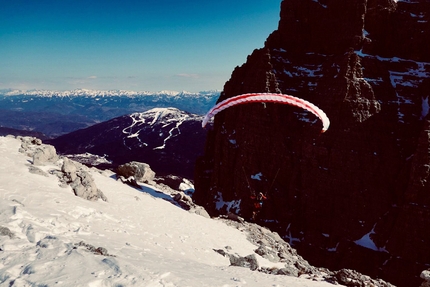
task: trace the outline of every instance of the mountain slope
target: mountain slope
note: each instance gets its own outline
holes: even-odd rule
[[[70,186],[63,188],[59,186],[58,178],[50,172],[45,176],[29,173],[28,164],[30,158],[18,152],[21,142],[17,139],[0,137],[0,242],[0,286],[63,286],[67,287],[88,286],[170,286],[174,287],[191,286],[273,286],[328,287],[334,285],[321,281],[323,277],[315,277],[311,280],[297,277],[271,275],[239,267],[230,266],[229,260],[213,250],[229,248],[230,252],[245,255],[254,254],[255,245],[248,241],[246,233],[225,224],[220,219],[210,219],[190,213],[162,199],[162,193],[147,185],[143,185],[144,191],[138,191],[113,179],[109,173],[90,170],[97,185],[107,197],[108,201],[90,201],[74,196]],[[48,164],[38,167],[46,172],[60,169],[57,164]],[[261,266],[275,266],[271,262],[260,257]]]
[[[193,179],[195,161],[203,152],[203,148],[206,137],[206,130],[201,127],[202,116],[195,115],[172,108],[156,108],[142,113],[135,113],[117,118],[82,129],[45,142],[54,145],[59,152],[65,154],[79,154],[87,152],[105,157],[112,162],[112,167],[132,161],[139,161],[148,163],[155,172],[160,175],[173,174]]]

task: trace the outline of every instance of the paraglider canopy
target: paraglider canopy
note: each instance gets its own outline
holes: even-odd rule
[[[222,101],[214,106],[209,111],[205,116],[202,122],[202,127],[204,128],[209,120],[218,113],[225,109],[236,105],[248,103],[263,102],[270,102],[290,105],[299,107],[308,111],[312,113],[316,116],[321,120],[323,126],[321,132],[324,133],[329,128],[330,122],[326,114],[319,108],[313,104],[307,101],[300,98],[288,95],[283,94],[267,93],[250,93],[236,96]]]

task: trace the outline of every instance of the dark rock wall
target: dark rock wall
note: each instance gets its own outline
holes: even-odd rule
[[[331,126],[325,134],[318,134],[322,124],[312,115],[294,107],[268,103],[254,103],[230,108],[216,115],[213,129],[209,133],[204,156],[197,162],[195,180],[196,191],[194,199],[215,215],[233,206],[240,206],[233,211],[248,219],[252,211],[251,190],[264,191],[268,197],[258,219],[290,240],[303,256],[313,264],[338,269],[345,267],[385,279],[399,286],[419,286],[419,274],[430,262],[430,193],[429,124],[427,120],[430,70],[430,2],[422,0],[411,3],[386,0],[284,0],[281,4],[279,27],[268,38],[263,49],[254,50],[242,67],[236,67],[219,100],[249,92],[269,92],[290,94],[311,101],[326,112],[331,121]],[[237,203],[223,206],[222,202]]]

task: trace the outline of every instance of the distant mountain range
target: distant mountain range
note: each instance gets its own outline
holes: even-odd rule
[[[184,91],[179,92],[177,91],[173,91],[165,90],[157,92],[143,91],[112,90],[101,90],[79,89],[69,90],[65,91],[51,90],[40,90],[34,89],[30,90],[10,89],[0,89],[0,95],[7,96],[27,95],[34,96],[52,97],[53,96],[92,96],[96,97],[117,96],[128,96],[132,97],[137,96],[155,96],[159,95],[164,96],[187,96],[198,97],[206,95],[211,96],[215,94],[219,95],[219,91],[214,90],[210,91],[202,91],[195,93]]]
[[[205,114],[216,101],[220,95],[220,91],[207,91],[196,93],[185,92],[163,91],[154,93],[117,90],[104,91],[80,89],[69,91],[25,90],[2,89],[0,93],[0,126],[20,130],[41,132],[48,137],[52,138],[108,120],[119,116],[131,114],[135,112],[144,112],[153,108],[172,107],[191,113],[200,115]]]

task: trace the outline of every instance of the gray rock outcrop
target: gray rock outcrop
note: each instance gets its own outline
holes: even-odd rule
[[[0,226],[0,236],[7,236],[12,239],[13,237],[14,239],[15,235],[12,231],[11,232],[9,228]]]
[[[155,173],[155,172],[151,170],[150,166],[148,164],[134,161],[132,161],[132,162],[121,165],[117,168],[117,173],[119,176],[123,176],[125,178],[134,177],[135,180],[140,182],[149,183],[149,184],[154,183]]]
[[[189,211],[189,212],[194,213],[207,218],[210,218],[210,216],[205,209],[201,206],[195,204],[190,196],[185,194],[184,192],[177,192],[173,197],[174,202],[175,202],[182,208]]]
[[[57,154],[54,146],[42,143],[42,140],[34,137],[25,137],[16,137],[21,140],[21,146],[19,152],[26,154],[28,156],[33,158],[32,164],[36,166],[41,166],[48,162],[52,163],[56,162],[59,158]]]
[[[35,150],[33,157],[33,163],[36,167],[37,166],[43,165],[48,162],[52,163],[57,161],[59,158],[57,155],[55,147],[51,145],[50,145],[43,144]]]
[[[21,140],[21,147],[19,148],[19,152],[23,153],[32,158],[36,149],[37,148],[42,145],[42,141],[39,139],[38,138],[25,136],[26,137],[24,137],[19,136],[16,138]]]
[[[96,247],[90,244],[83,242],[85,241],[80,241],[79,243],[75,244],[74,245],[78,247],[82,247],[86,249],[88,251],[96,255],[99,255],[113,257],[117,257],[114,255],[109,254],[106,248],[102,247]]]
[[[32,165],[30,166],[29,167],[29,172],[34,174],[41,175],[47,177],[48,177],[48,173],[47,173],[41,169],[36,166]]]
[[[107,201],[106,197],[101,190],[98,189],[92,177],[89,172],[84,169],[82,165],[67,158],[63,158],[63,164],[61,168],[63,175],[64,176],[60,179],[71,186],[76,196],[78,196],[88,200],[94,201],[100,199]]]
[[[66,157],[61,157],[62,161],[61,170],[50,170],[50,173],[57,175],[63,186],[70,185],[75,195],[88,200],[94,201],[100,199],[107,201],[106,197],[101,190],[98,189],[91,175],[88,171],[88,168],[79,163],[71,160]],[[43,166],[49,163],[52,164],[61,164],[60,157],[57,155],[55,147],[51,145],[43,144],[41,140],[33,137],[18,137],[21,141],[21,147],[19,151],[34,159],[29,167],[29,172],[44,176],[49,176],[47,172],[46,172],[37,166]]]

